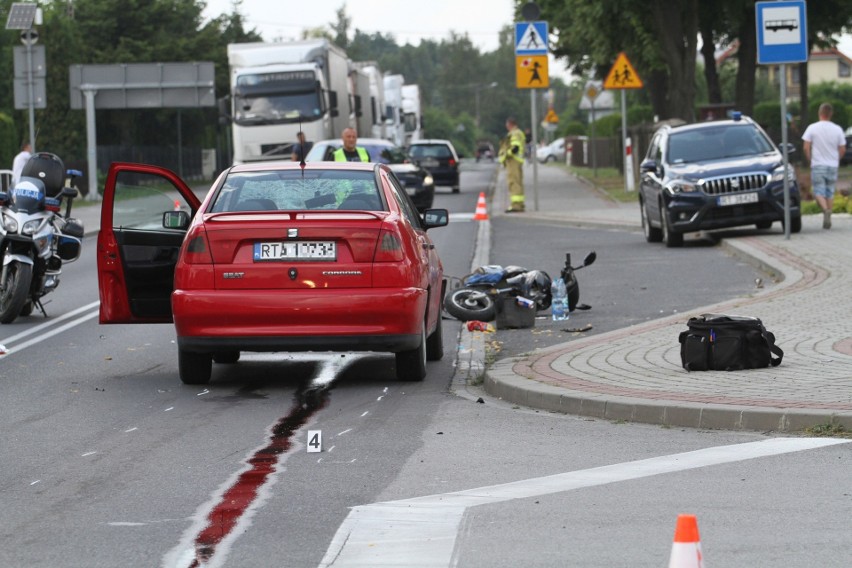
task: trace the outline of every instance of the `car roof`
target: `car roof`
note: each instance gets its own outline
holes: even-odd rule
[[[449,140],[443,139],[423,139],[419,140],[413,141],[408,145],[416,145],[437,144],[446,144],[452,146],[452,144]]]
[[[260,171],[279,170],[283,171],[294,170],[299,170],[302,166],[300,162],[292,161],[266,161],[262,162],[254,162],[233,166],[229,172],[238,173]],[[304,166],[304,170],[346,170],[369,171],[384,165],[376,162],[340,162],[319,161],[315,162],[306,162]]]
[[[757,124],[749,117],[743,116],[739,119],[728,118],[694,123],[671,125],[665,125],[660,129],[667,129],[674,132],[681,132],[698,130],[722,126],[744,125],[743,124],[753,125]]]
[[[392,142],[386,139],[366,138],[362,138],[358,137],[356,144],[361,145],[384,146],[391,147],[397,146]],[[342,145],[342,140],[338,139],[326,139],[315,143],[315,145],[320,145],[324,144],[331,145]]]

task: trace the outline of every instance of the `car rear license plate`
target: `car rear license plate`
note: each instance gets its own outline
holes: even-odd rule
[[[259,242],[254,244],[253,258],[255,262],[262,261],[305,261],[328,260],[336,260],[336,243],[332,241],[293,241],[291,242]]]
[[[755,191],[750,193],[726,195],[719,196],[716,203],[720,206],[739,205],[739,204],[754,203],[758,201],[758,195]]]
[[[437,159],[431,158],[425,158],[421,163],[422,166],[427,168],[432,167],[436,167],[440,165],[440,163]]]

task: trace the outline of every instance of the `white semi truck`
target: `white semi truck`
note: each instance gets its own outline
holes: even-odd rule
[[[404,146],[405,142],[405,134],[402,101],[402,89],[404,82],[404,76],[400,74],[391,74],[384,76],[385,124],[385,138],[391,141],[398,146]]]
[[[343,129],[353,124],[355,93],[351,91],[350,73],[354,70],[344,51],[324,38],[294,42],[229,44],[228,49],[232,98],[231,115],[233,139],[233,160],[235,164],[268,160],[290,159],[297,132],[301,129],[309,142],[339,137]]]
[[[410,85],[403,85],[401,89],[403,118],[405,142],[406,147],[412,142],[422,139],[422,127],[421,100],[419,88],[415,83]]]
[[[381,139],[385,138],[384,114],[385,110],[383,77],[381,71],[376,62],[357,62],[353,64],[358,68],[360,74],[367,77],[369,88],[369,98],[361,97],[362,105],[362,115],[358,125],[358,136]]]

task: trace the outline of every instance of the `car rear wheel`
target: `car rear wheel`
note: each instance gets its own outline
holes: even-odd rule
[[[217,353],[213,354],[212,359],[215,363],[220,364],[234,364],[238,362],[240,358],[240,351],[224,351]]]
[[[460,191],[460,186],[458,185],[453,185],[452,188],[452,193],[459,193]]]
[[[770,229],[772,225],[772,221],[762,221],[755,224],[756,228],[760,230]]]
[[[684,239],[683,233],[672,231],[667,215],[663,211],[662,216],[662,239],[667,247],[672,248],[680,247],[683,245]]]
[[[396,375],[398,380],[405,381],[422,381],[426,375],[427,345],[425,320],[421,326],[421,334],[419,345],[414,349],[396,353]]]
[[[179,349],[178,353],[179,373],[180,379],[184,384],[193,385],[206,384],[210,381],[212,370],[212,356],[208,353],[199,353],[191,352]]]
[[[444,354],[443,343],[442,320],[439,314],[437,325],[435,331],[430,335],[426,341],[426,356],[428,361],[437,361],[442,359]]]
[[[646,204],[642,203],[640,206],[642,228],[647,242],[652,243],[660,242],[662,239],[662,230],[651,226],[648,216]]]

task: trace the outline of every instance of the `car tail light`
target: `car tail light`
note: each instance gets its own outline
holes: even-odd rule
[[[379,242],[373,260],[375,262],[398,262],[403,260],[404,256],[403,245],[399,236],[395,233],[384,228],[379,235]]]
[[[183,261],[187,264],[213,264],[213,261],[208,239],[203,225],[196,225],[187,236],[183,257]]]
[[[450,158],[449,161],[449,166],[455,166],[456,162],[454,159]]]

